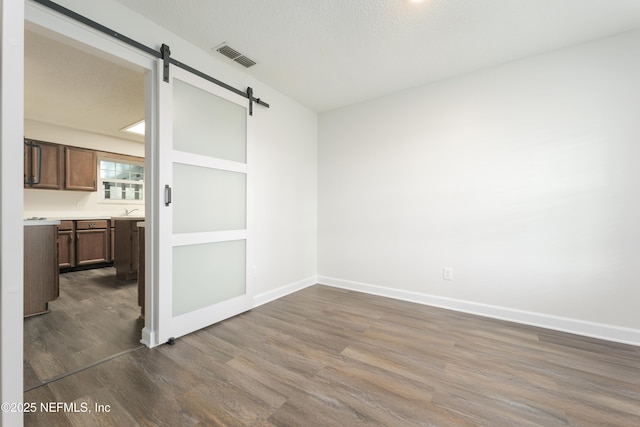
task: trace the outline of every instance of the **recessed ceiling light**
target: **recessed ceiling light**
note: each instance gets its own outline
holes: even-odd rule
[[[146,121],[143,120],[136,122],[120,130],[125,131],[127,132],[132,133],[134,133],[140,135],[145,135],[145,122]]]

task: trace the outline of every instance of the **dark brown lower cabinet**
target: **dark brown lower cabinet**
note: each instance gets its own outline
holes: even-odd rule
[[[135,219],[115,219],[115,241],[114,256],[113,260],[116,271],[116,277],[121,280],[130,280],[137,279],[138,271],[138,230],[137,223],[144,220],[139,218]]]
[[[75,266],[75,226],[74,221],[61,221],[58,227],[58,260],[60,268],[69,268]]]
[[[114,260],[115,255],[115,221],[111,220],[113,221],[110,221],[110,256],[109,260],[110,262]]]
[[[58,247],[58,256],[59,268],[66,271],[78,267],[86,268],[95,264],[96,267],[101,267],[112,260],[111,249],[111,229],[109,220],[63,220],[58,227],[58,233],[57,237]]]
[[[76,265],[80,266],[89,264],[104,263],[108,262],[109,256],[109,246],[110,228],[108,225],[109,221],[105,220],[84,220],[82,221],[76,221]]]
[[[145,314],[145,227],[141,225],[138,229],[138,278],[137,282],[138,286],[138,304],[141,308],[141,318],[144,318]]]
[[[48,302],[57,298],[59,294],[59,279],[57,249],[57,225],[31,225],[24,227],[24,271],[23,275],[24,285],[24,317],[48,312]]]

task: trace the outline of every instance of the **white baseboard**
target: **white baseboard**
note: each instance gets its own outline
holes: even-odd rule
[[[317,276],[317,282],[326,285],[386,297],[432,306],[498,319],[560,331],[604,340],[640,346],[640,330],[636,329],[555,316],[532,312],[460,300],[385,287],[329,277]]]
[[[275,300],[318,283],[316,275],[281,287],[258,295],[255,295],[253,299],[253,306],[256,307]]]

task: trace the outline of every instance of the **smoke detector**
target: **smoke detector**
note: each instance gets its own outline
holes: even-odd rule
[[[230,59],[238,63],[246,68],[249,68],[257,63],[236,50],[232,48],[225,42],[218,46],[212,49]]]

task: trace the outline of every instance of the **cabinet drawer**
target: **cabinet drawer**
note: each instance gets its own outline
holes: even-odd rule
[[[106,229],[107,227],[107,220],[83,220],[81,221],[77,221],[76,225],[76,229],[78,230],[97,229]]]
[[[62,231],[66,231],[73,230],[74,226],[73,225],[73,221],[69,220],[63,220],[65,221],[60,221],[60,223],[58,226],[58,230]]]

